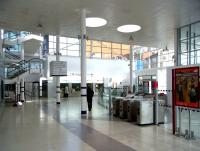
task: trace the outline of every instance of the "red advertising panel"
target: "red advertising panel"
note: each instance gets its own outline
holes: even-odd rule
[[[199,79],[199,67],[192,67],[188,68],[184,68],[174,69],[174,71],[173,78],[175,79],[173,83],[174,91],[174,97],[175,105],[178,106],[188,107],[195,108],[199,108],[199,98],[200,94]]]

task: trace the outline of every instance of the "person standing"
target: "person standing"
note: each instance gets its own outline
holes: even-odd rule
[[[88,110],[91,111],[92,107],[92,98],[94,94],[93,90],[89,87],[87,87],[87,100],[88,106]]]

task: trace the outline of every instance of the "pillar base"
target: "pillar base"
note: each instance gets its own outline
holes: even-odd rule
[[[81,111],[81,115],[83,115],[87,114],[87,111]]]
[[[60,103],[61,102],[57,102],[55,103],[59,105]]]
[[[13,104],[14,108],[15,107],[23,105],[24,104],[20,101]]]
[[[18,105],[19,104],[15,103],[14,102],[13,107],[17,107]]]

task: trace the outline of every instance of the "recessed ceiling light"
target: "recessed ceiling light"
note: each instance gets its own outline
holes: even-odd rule
[[[123,25],[117,28],[118,31],[121,32],[126,33],[130,33],[138,31],[142,28],[138,25],[128,24],[130,25]]]
[[[106,20],[102,18],[93,17],[89,17],[87,18],[86,19],[86,26],[89,27],[99,27],[103,26],[107,24],[107,21]]]

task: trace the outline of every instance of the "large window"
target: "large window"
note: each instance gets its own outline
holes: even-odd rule
[[[60,51],[61,55],[75,56],[79,56],[79,40],[75,38],[60,37]],[[56,51],[56,36],[49,36],[49,54],[54,54]]]
[[[130,46],[128,45],[117,43],[107,42],[103,41],[91,40],[86,40],[86,57],[89,58],[94,58],[113,59],[129,59],[130,50]],[[76,38],[60,37],[60,52],[62,55],[73,56],[80,56],[80,44],[78,39]],[[49,54],[54,54],[56,51],[56,36],[51,36],[50,34],[49,39],[49,47],[48,45],[49,50]]]
[[[49,54],[54,54],[56,51],[56,36],[49,36]]]
[[[102,42],[102,58],[109,59],[111,59],[112,48],[111,47],[111,42]]]
[[[136,70],[145,69],[155,68],[159,67],[163,67],[174,66],[174,50],[162,49],[147,47],[138,46],[134,46],[132,49],[133,51],[133,55],[135,67]]]
[[[179,66],[184,65],[188,65],[199,64],[200,62],[200,22],[198,22],[179,28],[178,31],[178,64]]]

